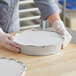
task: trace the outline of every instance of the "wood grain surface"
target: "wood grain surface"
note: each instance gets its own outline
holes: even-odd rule
[[[15,59],[15,60],[23,62],[26,67],[27,67],[27,71],[25,75],[23,76],[76,76],[76,45],[70,44],[65,48],[66,49],[60,50],[62,51],[58,53],[53,55],[45,56],[31,56],[20,54],[22,53],[17,54],[13,52],[7,50],[1,47],[0,48],[0,58],[3,57],[5,57],[11,59]]]

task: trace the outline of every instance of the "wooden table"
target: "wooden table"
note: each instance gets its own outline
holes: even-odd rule
[[[23,62],[26,67],[27,67],[27,71],[25,75],[23,76],[76,76],[76,45],[71,44],[70,43],[67,47],[60,52],[56,54],[48,56],[31,56],[20,54],[22,53],[17,54],[13,52],[11,52],[1,47],[0,48],[0,57],[5,57],[11,59],[17,59],[15,60]]]

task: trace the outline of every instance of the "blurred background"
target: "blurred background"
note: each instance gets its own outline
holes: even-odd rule
[[[34,0],[20,0],[19,4],[19,8],[20,20],[21,29],[32,28],[37,27],[35,28],[39,28],[41,23],[41,21],[40,17],[41,19],[40,12],[36,6],[35,5],[33,1]]]

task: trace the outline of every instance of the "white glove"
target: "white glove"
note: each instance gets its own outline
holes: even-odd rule
[[[14,42],[13,41],[13,36],[7,34],[2,31],[0,27],[0,42],[2,46],[3,47],[11,51],[18,53],[20,52],[20,49],[18,48],[19,46]]]
[[[55,21],[53,25],[54,29],[57,33],[61,34],[64,39],[64,41],[62,45],[62,48],[65,48],[70,42],[72,38],[72,37],[66,29],[64,23],[60,20],[56,20],[58,21]]]

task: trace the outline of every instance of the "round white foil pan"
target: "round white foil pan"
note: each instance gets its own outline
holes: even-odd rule
[[[17,44],[19,44],[21,49],[21,53],[29,55],[48,55],[56,53],[60,51],[61,51],[61,46],[63,42],[63,38],[62,38],[60,34],[59,36],[59,34],[55,32],[43,31],[34,31],[29,30],[25,31],[21,33],[15,35],[14,40]]]
[[[23,63],[12,59],[8,59],[3,57],[4,58],[0,58],[0,76],[24,76],[24,75],[26,71],[26,69]]]

